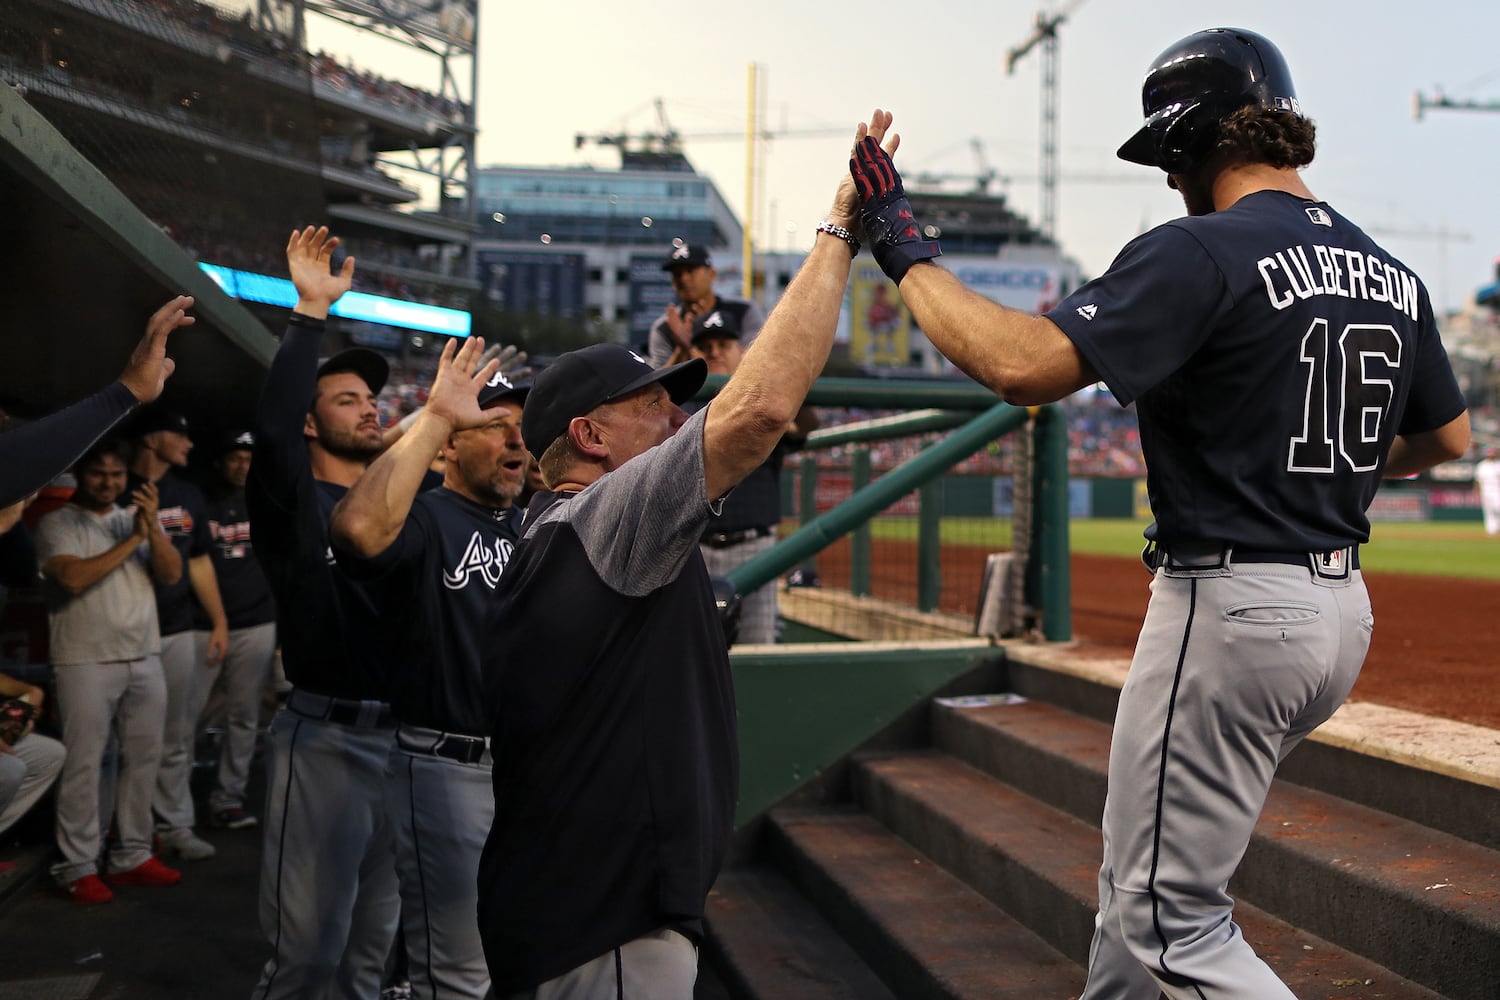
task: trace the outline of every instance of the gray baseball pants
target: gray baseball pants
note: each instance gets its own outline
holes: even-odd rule
[[[111,853],[109,867],[113,873],[133,869],[151,857],[152,826],[151,803],[160,757],[167,696],[159,657],[152,655],[142,659],[101,664],[70,664],[54,666],[54,680],[66,754],[57,794],[57,843],[64,860],[50,869],[62,885],[96,872],[101,848],[100,766],[112,730],[118,735],[120,757],[115,799],[118,843]]]
[[[35,733],[29,733],[14,744],[9,753],[0,753],[0,834],[9,829],[42,797],[61,771],[66,754],[63,745],[55,739]]]
[[[162,637],[161,659],[166,691],[166,712],[162,743],[161,760],[152,804],[157,820],[157,830],[164,842],[190,834],[195,824],[195,813],[190,784],[194,756],[193,751],[197,712],[200,704],[196,690],[209,632],[185,631]]]
[[[741,595],[741,616],[736,644],[773,643],[777,641],[777,619],[778,611],[777,582],[773,580],[749,594]],[[752,539],[723,548],[699,545],[710,575],[725,576],[732,570],[774,546],[778,540],[774,535]]]
[[[642,936],[529,991],[512,994],[508,1000],[692,1000],[697,974],[697,949],[690,940],[677,931],[664,928]]]
[[[303,692],[294,691],[288,704],[272,719],[267,746],[267,792],[259,898],[260,922],[273,952],[251,997],[255,1000],[279,998],[365,1000],[379,996],[386,961],[395,935],[400,907],[392,847],[392,829],[386,818],[384,790],[394,731],[388,725],[341,723],[305,716],[292,709]],[[372,721],[379,703],[366,702]]]
[[[218,665],[206,665],[206,632],[198,656],[201,668],[194,691],[195,701],[190,713],[198,730],[222,715],[223,737],[215,784],[210,794],[209,805],[212,812],[242,807],[259,728],[262,697],[270,678],[276,643],[276,625],[271,623],[230,630],[226,654]]]
[[[1151,585],[1151,600],[1117,711],[1109,763],[1109,787],[1103,820],[1104,855],[1099,877],[1100,903],[1083,1000],[1180,1000],[1292,1000],[1293,994],[1255,954],[1235,924],[1227,886],[1247,847],[1277,767],[1288,752],[1341,705],[1357,678],[1369,646],[1374,617],[1360,571],[1346,569],[1341,579],[1322,578],[1305,566],[1233,562],[1212,568],[1159,568]]]
[[[392,755],[386,799],[395,833],[396,867],[401,889],[402,921],[413,1000],[481,1000],[489,994],[490,980],[477,919],[479,857],[495,816],[490,759],[471,764],[408,751],[398,746]],[[403,727],[403,733],[431,734],[434,743],[442,735],[434,731]]]

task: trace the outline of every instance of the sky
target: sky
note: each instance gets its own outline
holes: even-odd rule
[[[1068,9],[1058,41],[1058,240],[1089,276],[1101,273],[1128,239],[1183,212],[1159,171],[1118,161],[1113,152],[1141,123],[1140,82],[1153,57],[1185,34],[1211,26],[1245,27],[1271,38],[1287,57],[1304,110],[1318,124],[1319,154],[1304,176],[1314,194],[1351,218],[1425,280],[1439,309],[1462,307],[1477,288],[1493,282],[1500,249],[1500,112],[1431,110],[1414,121],[1413,93],[1500,104],[1500,4],[1490,0],[1259,0],[1254,4],[1213,0],[1064,0],[1043,5],[1012,0],[868,0],[855,4],[766,0],[750,5],[554,0],[548,4],[479,0],[478,164],[618,166],[613,147],[575,144],[575,134],[656,131],[658,98],[696,168],[714,179],[731,207],[745,219],[748,66],[760,66],[765,130],[812,133],[770,139],[758,180],[754,229],[759,249],[807,249],[845,167],[854,126],[878,106],[892,111],[903,142],[895,160],[905,174],[942,173],[971,177],[983,163],[999,173],[1014,211],[1038,219],[1042,52],[1033,50],[1007,75],[1006,54],[1030,36],[1038,10]],[[312,40],[371,70],[409,65],[369,43],[324,31]],[[398,74],[414,84],[436,87],[430,60]]]

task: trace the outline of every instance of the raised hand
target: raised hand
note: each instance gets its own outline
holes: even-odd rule
[[[482,366],[493,360],[497,363],[497,370],[512,382],[520,382],[529,379],[533,373],[532,367],[527,365],[528,353],[512,345],[495,344],[485,350],[478,363]]]
[[[144,541],[157,527],[157,514],[159,506],[159,495],[154,483],[145,482],[132,493],[132,499],[135,506],[135,516],[134,533]]]
[[[478,392],[499,369],[498,357],[480,364],[485,347],[482,337],[465,338],[462,348],[457,348],[457,341],[451,340],[445,345],[424,409],[426,413],[446,421],[454,431],[483,426],[490,419],[478,405]]]
[[[878,110],[872,117],[872,127],[856,143],[848,166],[860,203],[860,223],[873,254],[885,274],[898,285],[912,265],[939,256],[941,251],[937,241],[924,239],[919,225],[915,220],[900,177],[890,156],[898,143],[891,143],[889,149],[883,149],[879,142],[890,122],[890,116]]]
[[[845,172],[840,181],[833,205],[828,214],[828,221],[859,232],[859,216],[861,197],[850,172]],[[860,122],[857,127],[853,146],[850,153],[852,158],[860,142],[867,136],[873,136],[877,142],[886,142],[885,149],[890,154],[894,154],[900,143],[900,134],[890,133],[887,141],[887,134],[894,115],[877,108],[872,112],[870,123]]]
[[[196,318],[186,313],[194,304],[193,296],[179,295],[170,300],[155,312],[148,321],[145,336],[135,347],[119,379],[140,403],[148,403],[158,398],[163,390],[165,382],[175,369],[175,361],[165,355],[168,335],[177,329],[195,324]]]
[[[310,226],[292,232],[286,251],[290,275],[299,296],[296,311],[303,315],[319,319],[326,318],[330,307],[351,287],[355,264],[354,257],[346,257],[339,271],[335,273],[331,269],[332,252],[342,243],[337,237],[330,236],[327,226],[314,227]]]
[[[690,349],[693,324],[696,312],[692,306],[682,307],[675,303],[667,305],[666,312],[666,318],[668,331],[676,344],[685,349]]]

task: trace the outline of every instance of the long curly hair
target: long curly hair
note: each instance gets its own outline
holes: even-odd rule
[[[1277,167],[1301,168],[1313,162],[1316,145],[1316,126],[1312,120],[1293,113],[1252,106],[1235,110],[1220,122],[1214,155],[1231,164],[1262,163]]]

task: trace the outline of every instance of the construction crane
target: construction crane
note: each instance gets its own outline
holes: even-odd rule
[[[653,102],[657,112],[658,126],[657,131],[581,133],[575,133],[575,150],[587,144],[616,146],[624,150],[634,147],[648,153],[681,155],[683,140],[702,141],[735,140],[742,141],[747,137],[744,130],[734,131],[681,133],[669,123],[662,98],[655,98]],[[758,129],[755,136],[763,140],[790,138],[840,136],[849,133],[847,128],[809,128],[805,129]]]
[[[1058,28],[1085,0],[1070,0],[1052,14],[1042,10],[1036,16],[1032,34],[1007,54],[1007,74],[1013,74],[1017,62],[1035,48],[1041,46],[1041,110],[1040,123],[1041,157],[1040,169],[1041,185],[1040,228],[1046,239],[1054,240],[1056,230],[1058,165],[1057,160],[1058,114]]]
[[[1460,100],[1448,98],[1439,91],[1432,98],[1414,90],[1412,105],[1412,112],[1414,121],[1421,121],[1427,109],[1466,110],[1500,112],[1500,100],[1479,101],[1471,100]]]
[[[975,158],[976,168],[973,173],[922,171],[911,175],[911,184],[923,186],[939,186],[950,180],[970,180],[973,185],[971,193],[980,196],[988,195],[991,184],[998,180],[1003,185],[1009,183],[1009,178],[1002,175],[988,162],[981,139],[975,137],[970,140],[969,144]]]

